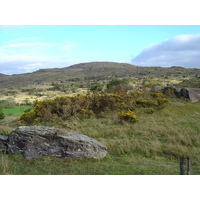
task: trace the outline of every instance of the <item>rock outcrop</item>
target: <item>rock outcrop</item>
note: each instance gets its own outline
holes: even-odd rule
[[[96,140],[84,135],[79,134],[72,130],[68,130],[49,127],[41,126],[21,126],[9,134],[8,139],[4,136],[0,136],[0,150],[4,149],[5,152],[10,153],[20,153],[27,159],[36,158],[45,155],[59,157],[82,158],[97,158],[97,159],[105,157],[107,153],[107,148],[102,144]]]
[[[4,135],[0,135],[0,151],[1,151],[5,153],[7,152],[7,146],[8,136]]]
[[[182,97],[186,98],[190,100],[190,102],[194,103],[200,101],[200,88],[177,88],[174,90],[174,94],[178,97],[180,97],[178,98]]]

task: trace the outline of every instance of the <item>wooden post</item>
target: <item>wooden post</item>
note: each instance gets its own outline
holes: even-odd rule
[[[186,157],[182,156],[180,158],[180,175],[185,175],[185,158]]]
[[[187,161],[187,175],[190,175],[190,157],[188,156],[186,157]]]

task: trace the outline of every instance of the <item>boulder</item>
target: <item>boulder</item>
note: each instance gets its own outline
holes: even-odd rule
[[[179,98],[182,97],[186,98],[190,100],[190,102],[194,103],[200,101],[200,88],[177,88],[174,90],[174,94]]]
[[[79,134],[72,130],[68,130],[42,126],[21,126],[15,130],[10,133],[7,142],[7,153],[20,153],[27,159],[36,158],[43,155],[59,157],[82,158],[97,158],[97,159],[105,157],[107,153],[107,148],[102,144],[96,140],[84,135]]]
[[[0,135],[0,151],[4,152],[5,154],[7,150],[7,146],[8,136],[4,135]]]

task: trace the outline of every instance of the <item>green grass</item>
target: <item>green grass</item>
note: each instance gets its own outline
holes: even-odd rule
[[[175,163],[168,163],[164,165],[160,165],[160,163],[151,163],[149,164],[138,162],[128,164],[126,163],[121,163],[116,159],[109,156],[105,158],[100,160],[90,159],[83,159],[77,160],[66,158],[39,157],[38,159],[26,160],[19,154],[15,155],[6,155],[0,154],[0,174],[4,175],[8,174],[13,175],[58,175],[56,174],[63,175],[134,175],[153,174],[157,175],[158,174],[171,174],[175,175],[179,173],[179,168],[178,163],[174,164]]]
[[[24,113],[24,111],[32,107],[33,106],[15,106],[14,108],[8,109],[3,109],[4,114],[7,115],[19,115]]]
[[[172,103],[163,110],[157,111],[152,114],[146,113],[138,116],[140,120],[134,124],[126,122],[122,124],[117,123],[115,112],[103,118],[78,119],[78,118],[67,121],[67,129],[72,129],[79,133],[96,139],[107,146],[108,152],[106,157],[98,160],[94,159],[82,159],[78,160],[66,158],[43,157],[36,159],[26,160],[20,155],[6,155],[0,154],[0,173],[5,174],[59,174],[63,175],[72,174],[95,174],[110,175],[115,174],[124,175],[128,174],[139,175],[145,174],[156,175],[179,175],[179,156],[190,156],[191,162],[191,174],[200,174],[200,144],[199,140],[200,134],[200,102],[196,103],[190,103],[171,99]],[[56,126],[56,124],[51,124],[51,126]]]

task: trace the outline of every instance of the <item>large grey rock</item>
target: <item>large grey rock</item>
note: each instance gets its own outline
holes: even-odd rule
[[[178,97],[180,97],[178,98],[182,97],[186,98],[190,100],[190,102],[194,103],[200,101],[200,88],[177,88],[174,90],[174,94]]]
[[[102,158],[106,156],[107,152],[107,148],[102,144],[96,140],[84,135],[79,134],[72,130],[68,130],[49,127],[41,126],[22,126],[14,130],[9,135],[7,146],[7,153],[21,153],[26,159],[35,158],[44,155],[59,157],[82,158]]]
[[[0,151],[4,152],[5,154],[7,150],[7,146],[8,136],[4,135],[0,135]]]

